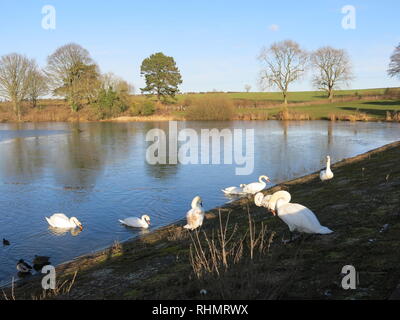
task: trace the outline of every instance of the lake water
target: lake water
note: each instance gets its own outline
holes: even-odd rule
[[[316,121],[304,122],[257,121],[209,122],[178,122],[178,128],[192,128],[199,132],[203,128],[255,129],[254,173],[247,176],[235,176],[236,165],[149,165],[145,156],[149,142],[145,141],[146,133],[153,128],[168,129],[168,122],[102,123],[84,123],[80,124],[60,123],[0,124],[0,241],[3,237],[11,241],[11,246],[3,247],[0,243],[0,284],[10,281],[16,274],[15,263],[22,258],[31,263],[34,255],[49,255],[53,264],[59,264],[80,255],[98,250],[110,245],[116,240],[121,241],[140,235],[143,231],[125,228],[118,223],[119,218],[149,214],[152,221],[151,230],[164,226],[184,217],[194,195],[201,195],[206,210],[229,201],[219,189],[226,187],[256,181],[259,175],[266,174],[276,183],[304,175],[318,170],[324,166],[324,158],[328,153],[334,162],[347,158],[400,139],[400,125],[393,123],[361,123]],[[82,233],[57,234],[50,230],[44,217],[60,211],[69,216],[77,216],[84,226]]]

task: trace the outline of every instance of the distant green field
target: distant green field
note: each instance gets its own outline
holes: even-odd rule
[[[236,92],[234,93],[221,93],[228,97],[234,99],[238,99],[258,101],[272,101],[277,102],[282,101],[282,94],[279,92]],[[288,95],[288,99],[289,103],[312,101],[324,99],[327,99],[327,95],[321,91],[304,91],[300,92],[290,92]],[[365,95],[380,95],[384,93],[386,89],[384,88],[376,88],[378,89],[342,90],[336,91],[335,94],[336,97],[344,96]],[[197,93],[195,94],[183,94],[177,96],[178,102],[183,102],[185,98],[190,97],[200,96],[204,94],[211,94],[209,93]]]
[[[320,104],[316,105],[290,107],[289,110],[310,115],[312,119],[329,119],[330,114],[341,115],[352,115],[358,112],[364,113],[376,120],[384,120],[386,116],[386,111],[400,111],[400,100],[377,100],[375,101],[355,101],[335,103]],[[237,109],[238,114],[247,114],[268,113],[269,116],[275,115],[283,109],[280,107],[276,107],[272,108],[249,108]]]

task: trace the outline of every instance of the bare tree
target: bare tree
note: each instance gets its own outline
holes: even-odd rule
[[[90,56],[88,51],[79,45],[78,44],[70,43],[59,48],[51,55],[47,58],[47,66],[45,72],[49,79],[54,94],[60,96],[64,96],[69,102],[74,111],[78,110],[82,102],[81,100],[85,98],[89,101],[92,94],[90,91],[94,89],[98,83],[99,71],[97,66]]]
[[[251,88],[251,85],[246,84],[244,87],[246,92],[248,92],[246,93],[250,92]]]
[[[259,59],[263,65],[260,75],[260,83],[263,89],[266,87],[276,87],[282,92],[284,100],[284,104],[287,104],[287,95],[290,84],[300,78],[305,72],[308,60],[308,54],[303,50],[300,47],[296,42],[289,40],[275,43],[268,48],[263,48],[259,56]]]
[[[390,62],[388,72],[389,76],[394,77],[398,76],[396,77],[400,78],[400,43],[395,49],[391,57],[390,58]]]
[[[12,102],[14,111],[20,121],[21,119],[21,102],[27,97],[29,84],[29,74],[34,62],[23,55],[12,53],[1,57],[0,62],[0,96]]]
[[[117,76],[111,72],[104,74],[101,76],[101,80],[103,89],[106,89],[111,88],[118,93],[122,92],[126,92],[128,94],[134,93],[134,86],[129,83],[122,78],[118,76]]]
[[[33,63],[28,75],[28,79],[27,98],[31,101],[33,109],[34,108],[36,107],[38,98],[45,95],[49,92],[49,86],[48,88],[47,78],[34,62]]]
[[[315,87],[328,93],[328,98],[332,99],[334,95],[334,89],[338,89],[341,84],[346,84],[353,78],[350,60],[345,50],[337,49],[327,46],[319,49],[314,52],[311,57],[311,63],[317,72],[313,78],[313,83]]]

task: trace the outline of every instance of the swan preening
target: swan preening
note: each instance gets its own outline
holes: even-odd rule
[[[255,195],[254,201],[257,207],[263,207],[268,208],[268,205],[270,200],[272,196],[273,195],[268,195],[264,196],[264,194],[260,192]]]
[[[332,172],[330,167],[331,163],[331,161],[330,156],[327,156],[326,159],[326,169],[321,171],[320,174],[320,179],[323,181],[329,180],[333,178],[334,176],[333,172]]]
[[[315,215],[311,210],[304,206],[299,204],[294,203],[290,203],[291,199],[290,193],[286,191],[278,191],[273,194],[269,199],[267,207],[275,215],[277,214],[288,226],[291,232],[298,231],[303,233],[316,234],[328,234],[334,232],[326,227],[322,226]]]
[[[50,226],[55,228],[64,229],[74,229],[78,227],[81,230],[83,230],[83,227],[80,221],[75,217],[68,218],[65,214],[61,213],[55,213],[57,214],[53,214],[50,218],[45,217]]]
[[[245,185],[245,187],[243,189],[244,192],[247,193],[251,194],[255,194],[259,192],[265,188],[267,182],[270,182],[270,180],[267,176],[263,175],[259,177],[259,182],[255,182]],[[264,180],[266,181],[263,181]]]
[[[221,190],[223,192],[227,195],[238,195],[246,193],[243,190],[246,185],[244,184],[240,184],[240,187],[236,187],[234,186],[226,188]]]
[[[130,227],[143,228],[147,229],[149,227],[150,223],[150,217],[147,215],[142,215],[142,217],[141,218],[135,217],[130,217],[123,220],[119,220],[119,222],[125,225]]]
[[[193,230],[201,226],[203,222],[205,212],[202,206],[202,199],[198,196],[196,196],[192,201],[191,207],[192,207],[187,213],[186,217],[187,219],[187,224],[183,227],[190,230]]]

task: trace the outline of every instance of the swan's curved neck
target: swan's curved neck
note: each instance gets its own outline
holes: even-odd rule
[[[331,171],[330,165],[331,167],[331,161],[329,157],[327,160],[326,169],[328,172]]]
[[[283,205],[288,203],[290,201],[286,201],[289,200],[284,198],[279,198],[276,202],[275,208],[278,213],[278,211],[279,207]]]
[[[191,205],[193,209],[199,207],[199,202],[201,202],[197,199],[195,199],[193,200]]]
[[[260,176],[259,178],[259,182],[262,183],[266,183],[267,179],[265,176]],[[262,180],[265,179],[265,182]]]

